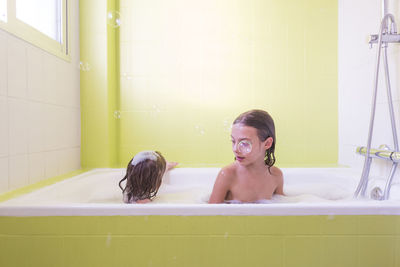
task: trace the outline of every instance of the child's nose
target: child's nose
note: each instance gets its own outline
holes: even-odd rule
[[[237,150],[238,146],[237,143],[233,144],[232,147],[233,152],[236,152],[234,153],[238,152],[238,148]]]

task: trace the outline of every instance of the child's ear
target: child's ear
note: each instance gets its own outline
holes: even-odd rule
[[[272,145],[273,143],[273,138],[272,137],[268,137],[265,141],[265,149],[269,149]]]

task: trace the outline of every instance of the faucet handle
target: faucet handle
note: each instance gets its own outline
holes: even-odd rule
[[[373,46],[373,44],[378,42],[379,36],[376,34],[372,34],[368,36],[367,39],[369,46],[370,50]]]

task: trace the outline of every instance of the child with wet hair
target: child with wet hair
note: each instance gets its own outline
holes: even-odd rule
[[[221,203],[226,202],[231,203],[254,202],[262,202],[271,199],[274,194],[278,194],[283,195],[283,175],[280,169],[274,166],[275,160],[275,146],[276,142],[274,121],[270,115],[264,110],[250,110],[238,116],[233,123],[231,132],[232,148],[235,158],[234,163],[222,168],[217,177],[208,203]]]
[[[142,151],[135,155],[133,158],[128,164],[125,177],[118,183],[123,193],[123,201],[126,203],[148,203],[155,197],[162,182],[162,178],[166,172],[175,167],[179,163],[173,162],[167,162],[159,151]],[[121,184],[126,180],[125,188],[123,188]]]

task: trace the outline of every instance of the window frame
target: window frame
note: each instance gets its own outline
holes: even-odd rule
[[[33,27],[20,20],[16,16],[16,0],[7,0],[7,22],[0,20],[0,28],[48,52],[65,60],[69,61],[71,60],[69,50],[69,14],[70,14],[68,0],[62,0],[62,5],[61,9],[62,19],[61,17],[62,25],[62,42],[60,43]]]

